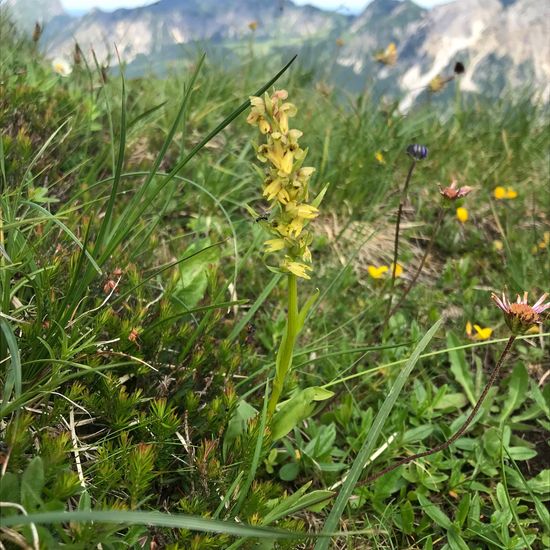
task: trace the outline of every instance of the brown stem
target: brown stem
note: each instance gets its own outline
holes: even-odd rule
[[[399,300],[389,312],[387,319],[388,320],[393,316],[405,299],[415,284],[433,247],[435,240],[437,234],[444,216],[445,209],[442,206],[439,211],[430,241],[427,246],[417,270]]]
[[[447,448],[459,438],[467,429],[477,414],[482,404],[486,397],[489,390],[493,385],[499,373],[505,358],[511,349],[516,337],[511,335],[498,361],[491,374],[489,379],[473,409],[467,419],[458,431],[446,441],[426,451],[412,455],[397,462],[370,476],[365,480],[357,484],[357,486],[363,485],[371,482],[403,465],[407,464],[413,461],[433,454]]]
[[[396,224],[394,246],[392,276],[390,285],[388,305],[383,326],[385,327],[388,320],[391,309],[393,295],[393,291],[395,283],[397,264],[398,259],[399,239],[400,226],[404,204],[406,199],[409,184],[417,161],[413,159],[407,175],[401,196],[397,215]]]

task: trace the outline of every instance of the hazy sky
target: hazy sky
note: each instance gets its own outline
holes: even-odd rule
[[[132,7],[152,3],[154,0],[149,1],[145,0],[60,0],[66,9],[82,11],[94,7],[99,7],[104,10],[113,10],[120,7]],[[368,0],[293,0],[298,4],[311,4],[322,8],[333,9],[341,8],[356,12],[361,10],[368,2]],[[429,7],[451,1],[449,0],[415,0],[416,3],[422,6]]]

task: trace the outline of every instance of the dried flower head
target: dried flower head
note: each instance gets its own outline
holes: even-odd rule
[[[523,299],[518,293],[516,303],[510,303],[503,292],[502,297],[498,297],[494,292],[491,297],[496,304],[505,314],[505,320],[512,333],[516,335],[524,334],[534,326],[542,322],[541,314],[550,307],[550,302],[544,303],[548,295],[545,292],[533,306],[528,305],[528,293],[524,292]]]
[[[423,160],[427,157],[428,153],[428,149],[424,146],[419,144],[412,144],[407,147],[407,154],[417,161]]]
[[[453,201],[461,198],[469,194],[473,189],[472,187],[468,186],[458,187],[456,180],[453,180],[450,186],[443,188],[439,185],[439,191],[442,196],[448,199]]]
[[[39,22],[36,22],[34,28],[32,37],[32,41],[36,44],[40,39],[42,35],[43,31],[43,27],[41,26]]]

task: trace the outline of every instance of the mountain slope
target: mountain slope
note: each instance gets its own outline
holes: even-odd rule
[[[345,17],[335,13],[327,12],[309,6],[299,7],[288,0],[227,0],[222,3],[217,0],[162,0],[154,4],[134,9],[120,9],[110,13],[95,10],[74,21],[62,31],[54,20],[45,35],[48,50],[59,53],[71,52],[75,38],[85,52],[92,47],[100,59],[107,57],[114,49],[115,43],[124,61],[130,62],[140,55],[158,54],[168,46],[199,41],[218,41],[238,39],[251,34],[249,23],[256,22],[256,37],[261,39],[275,36],[303,40],[315,36],[321,39],[347,21]]]
[[[181,57],[183,45],[201,46],[227,63],[236,62],[253,35],[259,56],[273,52],[300,53],[301,63],[316,65],[320,74],[348,90],[361,91],[366,89],[376,96],[388,93],[401,96],[401,107],[405,109],[426,95],[426,87],[436,76],[450,77],[455,61],[462,61],[467,69],[460,79],[460,86],[466,93],[481,92],[499,96],[505,88],[532,85],[547,102],[550,95],[550,43],[549,39],[550,3],[546,0],[456,0],[429,10],[423,9],[410,0],[374,0],[355,18],[307,6],[297,6],[290,0],[161,0],[153,4],[133,9],[121,9],[111,13],[95,10],[79,18],[64,15],[58,0],[8,0],[28,22],[29,8],[34,1],[37,15],[48,21],[43,37],[43,48],[51,55],[71,55],[75,39],[86,54],[93,48],[100,62],[113,54],[115,43],[123,60],[130,64],[132,75],[160,68]],[[374,53],[396,43],[397,57],[395,64],[382,65],[374,60]],[[450,85],[439,97],[453,94]]]

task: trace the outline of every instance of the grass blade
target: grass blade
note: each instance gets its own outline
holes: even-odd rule
[[[73,522],[90,522],[124,524],[129,525],[135,524],[184,529],[195,531],[226,534],[241,537],[251,537],[273,539],[290,539],[303,538],[304,534],[275,528],[247,525],[230,521],[216,520],[190,515],[174,515],[157,512],[149,512],[111,510],[105,511],[48,512],[25,515],[2,515],[0,523],[4,528],[18,525],[62,523]]]
[[[11,366],[6,378],[2,405],[4,406],[7,402],[9,400],[12,389],[15,389],[15,397],[18,398],[21,396],[22,388],[22,376],[21,361],[16,337],[10,325],[5,319],[0,317],[0,326],[8,347],[11,357]]]
[[[325,523],[321,533],[326,534],[334,532],[343,513],[350,497],[368,459],[372,452],[385,422],[396,402],[399,395],[421,354],[442,324],[442,319],[439,319],[430,329],[415,348],[407,363],[396,379],[373,423],[361,448],[337,497],[334,505]],[[330,543],[330,538],[320,538],[315,546],[315,550],[328,550]]]

